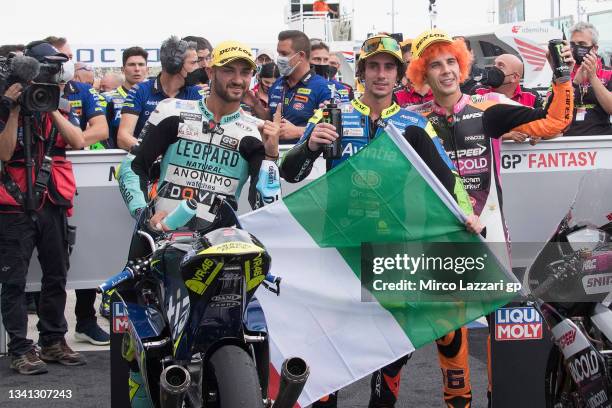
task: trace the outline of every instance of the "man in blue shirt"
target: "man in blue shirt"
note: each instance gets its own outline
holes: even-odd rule
[[[311,39],[311,52],[310,61],[311,67],[315,72],[317,74],[328,80],[330,88],[334,95],[334,99],[338,102],[343,103],[350,102],[354,97],[353,92],[351,87],[332,78],[336,75],[337,69],[330,65],[330,53],[329,46],[319,39]]]
[[[200,88],[193,86],[185,86],[185,78],[193,71],[198,68],[198,60],[195,43],[185,41],[173,36],[162,43],[160,51],[160,56],[162,71],[157,77],[135,85],[130,90],[121,110],[121,119],[117,135],[118,147],[129,151],[133,147],[138,144],[138,136],[149,116],[155,109],[160,101],[169,98],[196,100],[203,98]]]
[[[100,141],[106,140],[108,136],[108,127],[105,120],[106,108],[106,101],[91,85],[71,80],[66,83],[63,90],[63,96],[69,101],[72,108],[79,119],[80,126],[86,136],[86,146]]]
[[[128,94],[129,90],[139,83],[146,79],[148,70],[147,66],[148,52],[141,47],[135,46],[124,50],[122,56],[122,63],[123,61],[122,72],[125,77],[124,83],[120,86],[104,95],[107,102],[107,113],[106,117],[109,127],[109,141],[108,145],[113,148],[117,148],[117,134],[121,117],[121,111]]]
[[[269,91],[269,102],[270,116],[274,116],[280,108],[281,124],[280,143],[293,143],[300,138],[309,119],[320,106],[331,99],[331,91],[327,80],[310,70],[310,56],[311,48],[309,39],[303,32],[295,30],[287,30],[279,33],[277,48],[277,63],[281,76],[272,86]]]

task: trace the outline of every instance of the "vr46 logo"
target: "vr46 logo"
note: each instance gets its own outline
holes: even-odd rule
[[[202,263],[200,268],[197,269],[193,277],[185,282],[185,286],[193,292],[199,295],[203,294],[222,268],[224,264],[220,262],[215,265],[215,261],[207,257]]]

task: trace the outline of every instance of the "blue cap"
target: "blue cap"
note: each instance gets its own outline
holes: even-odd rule
[[[69,58],[65,54],[61,53],[54,47],[49,43],[40,41],[36,41],[31,43],[26,46],[25,55],[34,58],[40,62],[44,62],[48,59],[55,59],[60,62],[67,61]]]

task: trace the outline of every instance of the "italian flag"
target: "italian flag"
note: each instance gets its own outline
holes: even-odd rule
[[[361,286],[361,243],[446,242],[473,242],[489,250],[481,238],[466,231],[464,225],[465,217],[453,199],[395,127],[388,130],[352,158],[278,202],[241,217],[242,226],[265,244],[272,257],[272,274],[282,277],[280,297],[264,289],[256,292],[266,315],[271,344],[272,380],[276,378],[284,359],[295,355],[303,358],[310,367],[310,375],[299,401],[300,406],[305,406],[332,392],[356,381],[424,345],[506,304],[515,294],[468,302],[388,302],[373,292],[370,301],[362,301],[365,289]],[[506,265],[496,262],[497,267],[487,272],[492,280],[516,281]]]

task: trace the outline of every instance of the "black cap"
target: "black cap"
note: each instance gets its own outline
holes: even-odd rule
[[[49,43],[42,41],[34,41],[26,46],[25,55],[34,58],[40,62],[44,62],[49,59],[54,60],[61,62],[67,61],[69,58],[65,54],[61,53],[54,47]]]

